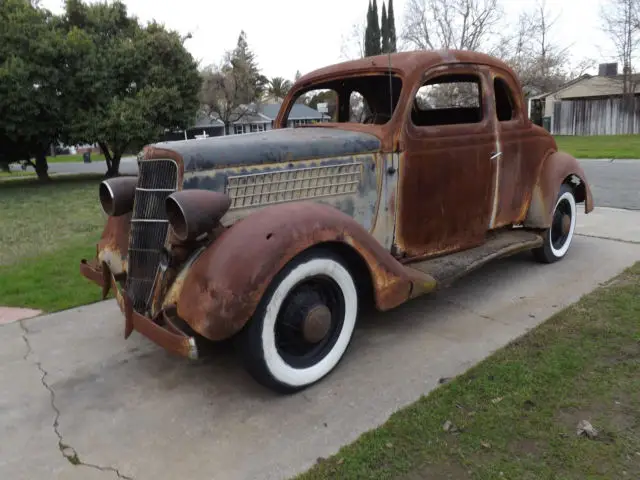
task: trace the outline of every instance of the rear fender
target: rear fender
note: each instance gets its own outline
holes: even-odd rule
[[[200,334],[212,340],[220,340],[230,337],[241,330],[253,313],[275,275],[295,256],[314,246],[338,242],[356,252],[367,266],[373,288],[375,305],[382,310],[392,308],[406,301],[411,296],[412,282],[401,265],[360,225],[349,216],[330,206],[312,202],[295,202],[266,207],[240,220],[227,230],[194,260],[186,273],[181,274],[180,292],[173,291],[172,295],[177,301],[178,315]]]
[[[524,223],[524,227],[545,229],[550,227],[554,206],[562,184],[567,183],[573,187],[576,197],[576,202],[585,202],[585,214],[593,211],[593,201],[590,187],[587,181],[584,171],[577,160],[569,154],[562,152],[553,152],[543,162],[536,184],[533,189],[531,202]]]

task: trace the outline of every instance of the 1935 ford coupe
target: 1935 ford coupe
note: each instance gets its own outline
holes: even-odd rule
[[[195,359],[202,342],[235,339],[249,371],[258,382],[280,391],[295,391],[313,384],[334,369],[347,350],[360,308],[369,301],[383,311],[448,284],[490,260],[530,249],[537,260],[550,264],[566,256],[574,234],[578,203],[583,203],[586,214],[593,209],[591,191],[579,162],[558,150],[553,137],[528,119],[520,84],[510,68],[495,58],[467,51],[421,51],[371,57],[323,68],[300,78],[288,93],[272,126],[255,133],[147,145],[138,160],[139,176],[109,179],[100,184],[99,197],[108,219],[94,260],[81,262],[81,273],[103,287],[104,296],[112,288],[125,317],[125,338],[136,330],[169,351]],[[299,102],[317,93],[325,100],[326,112],[319,123],[292,122],[291,113]]]

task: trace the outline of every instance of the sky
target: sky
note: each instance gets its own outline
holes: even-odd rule
[[[246,32],[250,48],[254,51],[263,73],[268,77],[281,76],[292,80],[297,70],[304,74],[321,67],[345,60],[342,54],[343,40],[352,29],[352,25],[365,19],[368,0],[158,0],[123,0],[130,12],[144,22],[154,19],[169,28],[193,36],[184,44],[202,66],[219,63],[225,51],[233,48],[242,29]],[[600,31],[600,3],[607,0],[546,0],[547,7],[554,17],[560,15],[551,37],[560,45],[568,47],[575,60],[585,57],[595,58],[596,62],[614,61],[608,37]],[[535,6],[537,0],[502,0],[505,10],[505,19],[515,19],[521,10]],[[406,0],[394,0],[396,31],[401,32]],[[41,5],[56,13],[62,12],[64,0],[42,0]],[[378,1],[378,8],[382,9],[382,0]]]

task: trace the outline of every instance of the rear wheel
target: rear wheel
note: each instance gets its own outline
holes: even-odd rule
[[[564,258],[570,247],[574,234],[577,212],[575,197],[572,188],[568,185],[562,184],[554,209],[551,226],[545,232],[543,237],[544,241],[543,246],[533,250],[534,257],[539,261],[543,263],[552,263]]]
[[[316,382],[331,372],[342,358],[352,337],[358,310],[358,297],[355,283],[352,276],[339,257],[331,252],[318,250],[304,254],[290,263],[275,277],[253,316],[239,337],[241,350],[247,370],[259,383],[278,391],[294,391],[303,389]]]

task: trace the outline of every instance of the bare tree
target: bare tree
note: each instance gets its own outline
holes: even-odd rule
[[[255,114],[259,106],[259,99],[262,93],[262,85],[256,81],[255,76],[250,67],[232,56],[232,52],[227,52],[221,65],[207,67],[202,73],[202,84],[199,97],[203,113],[211,118],[217,118],[224,122],[226,127],[233,123],[238,121],[247,116]]]
[[[365,54],[365,24],[361,22],[352,25],[350,32],[346,35],[342,35],[341,53],[341,57],[346,60],[364,58]]]
[[[640,0],[608,0],[606,4],[602,6],[601,13],[603,21],[603,31],[607,33],[615,47],[617,57],[622,65],[622,83],[623,95],[626,99],[625,104],[633,99],[636,83],[633,79],[633,61],[635,57],[640,39],[640,23],[639,18]]]
[[[404,28],[402,39],[407,46],[419,49],[442,49],[489,50],[488,42],[493,33],[493,29],[501,19],[502,10],[497,0],[408,0],[405,11]]]
[[[514,30],[500,36],[500,40],[493,54],[504,60],[517,72],[526,94],[536,94],[554,90],[567,80],[570,74],[568,68],[570,58],[568,46],[561,46],[554,41],[554,28],[560,16],[552,17],[547,8],[545,0],[540,0],[532,11],[523,11],[520,15]]]

